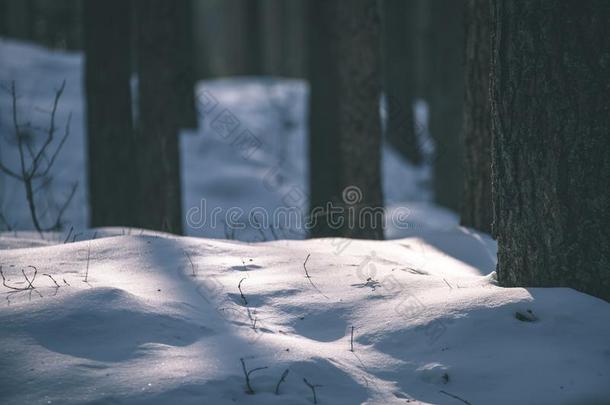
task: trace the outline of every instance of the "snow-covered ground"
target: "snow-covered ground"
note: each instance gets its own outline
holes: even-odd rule
[[[474,404],[610,404],[610,312],[607,303],[569,289],[506,289],[495,286],[489,271],[494,262],[478,239],[466,233],[438,231],[394,241],[375,242],[332,239],[254,243],[181,237],[160,234],[107,237],[94,240],[19,249],[20,238],[2,237],[0,244],[13,247],[0,255],[8,286],[27,287],[21,268],[31,280],[36,266],[35,290],[4,292],[0,307],[0,404],[68,403],[215,404],[313,404],[313,393],[303,380],[315,385],[318,404],[403,403],[461,404],[453,395]],[[240,358],[248,369],[268,367],[250,374],[253,394],[247,394]],[[446,249],[452,243],[458,243],[461,257]],[[285,370],[289,371],[276,396],[275,387]],[[516,313],[537,318],[532,322],[516,319]],[[350,344],[353,326],[353,352]]]
[[[496,245],[489,237],[458,226],[454,215],[429,203],[428,168],[412,168],[387,148],[384,152],[384,182],[389,216],[407,211],[408,228],[388,227],[389,241],[362,241],[342,239],[280,240],[261,243],[246,243],[264,236],[251,228],[233,234],[240,241],[176,236],[133,229],[87,229],[80,55],[60,53],[0,40],[0,81],[16,80],[25,114],[33,122],[44,123],[45,113],[34,107],[47,107],[54,88],[65,78],[67,83],[60,122],[73,112],[72,134],[54,169],[54,178],[41,203],[61,198],[74,180],[82,184],[65,218],[74,230],[40,236],[33,231],[0,232],[0,264],[4,281],[0,289],[0,404],[232,404],[313,404],[315,393],[317,404],[378,404],[411,403],[452,404],[610,404],[610,308],[606,302],[569,289],[505,289],[494,285]],[[191,236],[225,237],[225,227],[203,225],[197,210],[204,198],[207,210],[263,207],[306,206],[305,85],[299,81],[260,79],[229,79],[199,84],[200,111],[209,111],[198,134],[182,134],[185,215],[190,213],[188,232]],[[226,109],[239,121],[239,131],[247,129],[261,141],[261,147],[248,156],[214,129],[214,119]],[[0,206],[19,230],[31,228],[19,185],[4,179],[0,186]],[[7,133],[10,101],[5,93],[0,94],[0,128]],[[9,140],[0,140],[2,161],[16,163]],[[301,239],[299,230],[278,229],[281,238]],[[266,366],[249,374],[252,393],[248,393],[241,361],[247,371]]]

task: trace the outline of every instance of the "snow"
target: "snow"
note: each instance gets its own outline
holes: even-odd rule
[[[203,403],[312,404],[312,395],[302,378],[320,386],[317,390],[319,404],[392,403],[461,403],[440,391],[456,395],[474,404],[545,404],[608,403],[610,363],[610,312],[605,302],[569,289],[505,289],[496,286],[476,243],[461,249],[478,267],[442,252],[444,240],[458,236],[435,230],[422,237],[379,242],[351,240],[340,253],[336,247],[346,240],[327,239],[257,243],[180,237],[161,234],[106,237],[80,242],[3,250],[1,258],[8,285],[26,287],[21,268],[37,267],[36,290],[4,293],[5,305],[0,306],[0,369],[4,370],[0,385],[1,403],[94,403],[199,404]],[[252,374],[253,395],[246,394],[240,358],[251,368],[269,367]],[[532,311],[537,322],[518,321],[514,313]],[[285,369],[290,370],[276,397],[275,386]],[[41,273],[50,274],[61,286],[57,287]],[[354,330],[354,352],[350,351],[351,326]],[[307,267],[308,279],[303,264],[308,255]]]
[[[313,393],[303,379],[314,385],[318,404],[610,404],[610,309],[606,302],[570,289],[502,288],[495,284],[496,244],[489,236],[458,226],[455,215],[430,204],[428,168],[413,168],[388,149],[384,151],[384,180],[389,216],[408,208],[408,228],[389,227],[387,242],[340,239],[285,240],[250,243],[261,234],[250,228],[235,235],[243,241],[215,239],[224,237],[224,227],[189,226],[189,238],[156,232],[120,228],[86,229],[86,197],[82,186],[66,215],[75,231],[40,235],[28,229],[27,213],[18,186],[4,179],[0,202],[3,210],[17,217],[20,231],[0,233],[0,263],[7,287],[0,285],[0,404],[48,403],[63,404],[313,404]],[[200,83],[199,91],[211,95],[262,140],[262,146],[248,157],[214,132],[210,114],[203,120],[201,134],[182,134],[185,213],[205,198],[208,206],[274,209],[288,203],[303,207],[306,200],[291,197],[307,194],[304,145],[305,83],[298,81],[241,78]],[[73,113],[73,135],[59,159],[52,189],[60,197],[73,180],[84,184],[82,96],[79,55],[52,52],[10,41],[0,41],[1,82],[18,77],[22,106],[45,105],[62,75],[67,78],[66,103],[59,114]],[[254,394],[247,394],[241,358],[248,370],[265,367],[249,375]],[[2,132],[7,128],[7,97],[0,97]],[[4,139],[1,150],[3,159],[14,159]],[[292,116],[290,126],[270,117]],[[276,396],[276,386],[285,370],[289,371]],[[272,97],[286,98],[279,111]],[[284,236],[297,239],[303,236],[287,230]],[[45,120],[31,107],[30,118]],[[284,127],[289,135],[278,136]]]

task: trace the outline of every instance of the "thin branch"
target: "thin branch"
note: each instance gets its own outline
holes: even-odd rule
[[[192,273],[192,277],[196,277],[195,268],[190,256],[187,251],[184,251],[184,253],[189,261],[191,265]]]
[[[63,243],[66,244],[69,240],[74,228],[75,227],[71,226],[69,231]]]
[[[66,83],[64,79],[61,86],[56,92],[54,100],[52,109],[50,113],[51,117],[50,125],[48,129],[47,138],[32,162],[32,166],[30,172],[33,173],[37,172],[40,160],[47,147],[48,147],[53,140],[55,131],[55,119],[58,103],[61,96],[64,90]]]
[[[239,281],[238,285],[238,289],[240,293],[240,295],[244,303],[244,305],[248,305],[247,301],[243,292],[241,288],[241,283],[247,278],[243,278]]]
[[[447,392],[443,390],[438,391],[443,394],[458,400],[468,405],[472,405],[470,402],[458,396]]]
[[[55,150],[50,159],[47,160],[47,165],[45,169],[42,173],[36,175],[36,177],[43,177],[47,175],[54,163],[57,156],[62,149],[66,140],[70,133],[70,128],[72,113],[69,114],[64,132],[64,134]]]
[[[275,389],[275,395],[279,395],[279,390],[280,386],[284,381],[285,383],[285,379],[289,372],[289,369],[286,369],[282,374],[279,381],[278,382]]]
[[[43,274],[43,275],[49,277],[53,282],[56,286],[57,288],[61,287],[57,282],[50,274],[44,273]]]
[[[240,358],[240,360],[244,374],[246,382],[246,388],[247,388],[246,392],[249,394],[253,394],[255,393],[251,386],[250,381],[250,375],[254,372],[258,371],[269,368],[267,367],[261,367],[255,368],[249,371],[247,370],[245,362],[243,358]]]
[[[88,281],[89,264],[90,262],[90,244],[89,242],[88,246],[86,271],[84,282],[87,283]]]
[[[2,279],[3,286],[9,289],[17,291],[25,291],[29,290],[34,289],[33,285],[32,284],[36,276],[37,270],[35,270],[34,276],[31,281],[29,279],[25,274],[24,270],[22,268],[22,272],[28,283],[28,286],[24,287],[17,287],[9,285],[7,283],[6,279],[2,270],[2,266],[0,264],[0,275]],[[32,267],[34,266],[30,266],[28,267]]]
[[[315,290],[327,299],[329,299],[329,297],[322,292],[313,282],[310,275],[309,274],[307,269],[306,264],[309,259],[311,255],[312,254],[308,254],[303,264],[303,267],[305,271],[306,278],[307,278],[309,282]]]
[[[312,254],[308,254],[303,264],[303,266],[306,276],[307,279],[311,278],[306,267],[306,265],[311,255]]]
[[[312,384],[308,382],[306,378],[303,378],[304,383],[311,389],[313,394],[314,404],[317,404],[317,400],[316,389],[317,388],[322,386],[318,384]]]
[[[35,289],[35,286],[34,288],[33,283],[37,275],[37,268],[33,266],[26,266],[35,270],[31,281],[30,280],[26,274],[24,269],[21,270],[24,277],[29,284],[28,287],[28,289]]]

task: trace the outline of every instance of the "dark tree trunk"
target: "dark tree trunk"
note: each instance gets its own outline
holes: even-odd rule
[[[489,94],[489,76],[491,60],[490,48],[491,44],[491,37],[490,24],[491,12],[489,0],[467,0],[465,10],[465,88],[464,111],[464,197],[461,214],[461,224],[491,234],[492,213],[491,194],[491,116]]]
[[[134,3],[136,12],[139,89],[139,111],[140,125],[137,132],[138,141],[137,166],[139,181],[138,209],[140,216],[139,225],[146,228],[166,231],[178,234],[182,233],[180,170],[178,139],[180,120],[180,114],[177,109],[179,98],[176,88],[176,74],[180,51],[178,46],[180,31],[177,25],[179,11],[176,2],[161,0],[136,0]]]
[[[286,49],[287,38],[285,34],[286,24],[289,23],[286,19],[286,10],[288,3],[282,0],[261,0],[261,25],[263,70],[266,75],[279,76],[285,75]]]
[[[462,201],[463,181],[463,145],[462,134],[463,128],[464,74],[463,63],[464,35],[463,13],[464,5],[462,0],[431,0],[431,42],[428,48],[430,53],[429,102],[429,129],[435,144],[435,154],[433,164],[435,202],[459,213]]]
[[[5,19],[7,35],[10,37],[25,40],[29,40],[33,39],[34,27],[34,6],[32,0],[5,0],[5,8],[6,14],[1,17]]]
[[[245,0],[245,23],[246,46],[243,51],[246,56],[246,63],[247,71],[245,72],[247,75],[258,76],[263,74],[263,59],[261,18],[261,7],[260,0]]]
[[[378,109],[380,88],[379,21],[375,0],[363,0],[351,1],[349,8],[340,0],[317,0],[310,2],[309,28],[310,74],[310,187],[312,216],[317,219],[316,225],[311,231],[312,236],[340,236],[377,239],[383,238],[383,223],[362,217],[362,209],[379,208],[383,206],[380,169],[381,154],[380,149],[381,133]],[[326,208],[329,202],[344,209],[343,224],[331,224],[327,215],[321,215],[317,207]],[[349,212],[355,213],[356,220],[350,225],[347,217]]]
[[[88,146],[88,171],[91,226],[132,226],[137,224],[133,199],[133,194],[138,185],[134,172],[133,156],[135,151],[135,141],[132,128],[132,117],[130,87],[130,4],[122,0],[91,0],[83,3],[85,63],[84,82],[86,94],[86,103]]]
[[[195,87],[196,79],[195,74],[196,62],[194,42],[193,21],[193,14],[194,10],[192,0],[174,0],[178,9],[178,15],[177,26],[180,31],[180,35],[178,43],[180,53],[177,68],[177,89],[179,100],[178,110],[180,114],[180,126],[183,128],[196,129],[198,125],[197,114],[195,108]]]
[[[610,102],[608,98],[610,87],[610,1],[568,1],[556,2],[534,1],[496,1],[493,8],[492,71],[491,78],[493,130],[492,179],[494,207],[494,233],[498,239],[498,279],[503,286],[554,287],[569,287],[610,300],[610,138]]]
[[[387,115],[385,131],[386,140],[411,162],[417,165],[421,160],[421,156],[414,121],[413,105],[415,97],[416,73],[415,55],[416,47],[415,33],[416,33],[414,12],[417,4],[412,0],[384,0],[381,2],[382,14],[383,83],[386,103],[385,110]]]

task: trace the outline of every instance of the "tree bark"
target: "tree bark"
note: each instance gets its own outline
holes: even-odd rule
[[[492,213],[491,194],[491,116],[489,94],[489,78],[491,59],[491,33],[490,26],[491,12],[489,0],[467,0],[465,4],[465,84],[464,117],[464,197],[461,213],[461,224],[491,234]]]
[[[383,0],[381,3],[382,15],[383,84],[384,84],[386,120],[385,133],[386,140],[413,164],[420,164],[421,157],[417,135],[415,129],[413,106],[415,98],[416,71],[415,56],[416,49],[415,28],[415,15],[416,3],[412,0]]]
[[[86,97],[86,103],[88,146],[88,169],[90,210],[90,223],[92,227],[107,226],[133,226],[137,224],[133,194],[138,185],[135,175],[133,157],[135,150],[135,142],[132,126],[132,117],[130,87],[130,4],[121,0],[91,0],[83,3],[85,63],[84,81]]]
[[[137,132],[137,163],[138,177],[140,184],[138,188],[139,225],[146,228],[182,234],[180,167],[178,144],[180,114],[176,108],[179,104],[176,80],[177,63],[180,57],[180,48],[175,45],[179,42],[180,31],[176,23],[179,11],[175,2],[160,0],[135,0],[134,4],[136,12],[139,87],[138,85],[140,125]]]
[[[380,72],[380,32],[378,12],[375,0],[359,0],[350,2],[349,8],[340,0],[318,0],[309,2],[310,100],[309,124],[310,132],[310,175],[311,211],[316,220],[311,236],[340,236],[377,239],[383,238],[383,224],[379,221],[367,220],[361,215],[364,209],[375,209],[383,206],[380,169],[381,154],[380,150],[381,134],[379,114]],[[345,212],[343,224],[333,224],[328,215],[318,215],[317,207],[326,208],[329,202]],[[355,222],[349,224],[347,212],[354,213]]]
[[[194,9],[192,0],[174,0],[178,9],[178,18],[176,22],[180,36],[178,41],[178,45],[180,50],[176,75],[177,85],[176,91],[178,92],[179,102],[178,110],[180,114],[180,125],[182,128],[195,129],[198,127],[198,120],[195,106],[196,62],[194,42],[193,21],[193,17]]]
[[[463,15],[464,4],[462,0],[430,0],[431,14],[431,43],[428,47],[430,54],[430,87],[427,99],[429,104],[429,129],[435,145],[435,154],[433,160],[434,181],[433,186],[435,200],[438,204],[459,212],[462,203],[463,181],[463,123],[464,80],[463,57],[464,32]]]
[[[257,76],[263,75],[263,54],[262,41],[263,39],[261,25],[261,7],[260,0],[245,0],[245,20],[244,20],[246,40],[246,46],[243,50],[247,58],[246,63],[247,68],[246,75]]]
[[[608,98],[610,87],[610,3],[606,1],[570,1],[556,2],[534,1],[495,1],[493,5],[492,70],[492,187],[494,206],[494,232],[498,240],[498,278],[502,286],[549,287],[570,287],[610,301],[610,170],[610,102]]]

